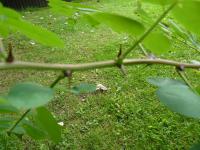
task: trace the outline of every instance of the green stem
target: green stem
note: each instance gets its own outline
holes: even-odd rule
[[[50,88],[54,88],[57,83],[61,80],[65,78],[64,74],[60,75],[59,75],[57,79],[50,85]]]
[[[139,43],[139,46],[144,55],[147,57],[149,56],[148,52],[147,52],[141,43]]]
[[[24,112],[21,116],[9,130],[7,133],[10,134],[8,133],[12,133],[12,132],[16,127],[26,116],[31,110],[32,109],[28,109],[28,110]],[[61,80],[66,76],[63,75],[65,74],[61,75],[52,83],[50,87],[52,88]]]
[[[182,41],[184,40],[181,36],[180,38],[179,38],[174,35],[171,35],[171,37],[175,39],[185,45],[199,53],[200,53],[200,51],[197,47],[196,49],[194,46],[193,47],[191,43],[187,41]],[[182,40],[180,39],[181,38],[182,38]],[[168,34],[168,36],[169,36],[169,35]]]
[[[8,135],[6,133],[4,136],[4,149],[7,150],[8,150]]]
[[[130,47],[124,54],[123,53],[119,59],[119,61],[121,61],[134,49],[138,46],[138,44],[142,42],[153,30],[162,20],[169,12],[169,11],[173,9],[177,3],[177,1],[175,2],[166,9],[163,13],[155,22],[140,38],[136,41],[132,47]]]
[[[195,92],[196,92],[195,89],[190,82],[187,77],[184,71],[178,70],[177,68],[177,71],[179,75],[190,88]]]
[[[9,130],[7,133],[11,133],[15,128],[26,116],[31,110],[32,109],[29,109],[24,113],[22,115],[16,122]]]

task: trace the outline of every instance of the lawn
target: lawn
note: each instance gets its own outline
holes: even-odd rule
[[[45,150],[51,147],[61,150],[71,149],[92,150],[115,150],[122,149],[151,150],[160,149],[165,150],[188,149],[191,145],[200,141],[200,121],[181,116],[168,110],[165,106],[161,104],[155,95],[156,88],[147,83],[146,78],[155,76],[166,77],[179,78],[174,68],[157,65],[150,66],[140,65],[126,67],[128,75],[123,76],[118,68],[100,69],[74,73],[72,81],[73,85],[81,83],[85,83],[104,84],[109,91],[79,96],[73,95],[67,92],[68,84],[68,79],[64,80],[55,87],[56,95],[54,99],[48,106],[59,122],[64,122],[62,137],[62,141],[56,146],[46,141],[33,141],[28,137],[24,137],[20,142],[14,135],[8,144],[10,149],[38,149]],[[14,34],[7,38],[6,43],[11,42],[14,48],[15,59],[26,61],[52,63],[78,63],[89,62],[112,59],[116,57],[121,43],[124,50],[132,45],[134,39],[127,35],[115,33],[110,29],[102,25],[96,28],[91,27],[84,19],[80,19],[75,22],[71,19],[51,12],[47,9],[29,9],[20,13],[31,22],[42,26],[56,33],[65,41],[66,45],[63,49],[45,47],[28,39],[22,35]],[[33,81],[47,86],[51,84],[60,72],[39,71],[39,72],[28,70],[16,71],[4,71],[0,72],[0,94],[7,92],[9,87],[20,81]],[[99,9],[120,14],[129,17],[135,17],[134,10],[136,1],[124,0],[102,0],[99,4],[94,0],[86,3]],[[200,55],[186,45],[175,40],[173,40],[172,46],[168,53],[159,57],[185,61],[190,60],[200,60]],[[200,73],[192,70],[188,70],[188,76],[196,87],[200,77]],[[144,57],[142,53],[139,49],[135,49],[129,56],[131,58],[140,58]],[[151,12],[153,16],[158,16],[159,10],[152,10],[152,7],[147,5],[147,9]]]

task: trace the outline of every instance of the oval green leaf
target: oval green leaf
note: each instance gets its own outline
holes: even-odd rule
[[[82,94],[91,93],[96,91],[96,85],[92,84],[82,83],[82,84],[75,86],[71,89],[71,92],[75,94]]]
[[[9,129],[14,122],[15,120],[12,119],[14,118],[8,118],[6,117],[2,118],[4,117],[0,118],[0,133],[3,132],[4,132]]]
[[[134,19],[119,15],[115,14],[108,13],[102,12],[96,12],[98,13],[88,14],[89,15],[97,22],[104,24],[111,28],[115,31],[121,33],[125,33],[136,36],[141,34],[143,33],[145,29],[143,25],[139,22],[135,20]],[[91,18],[90,19],[91,21]]]
[[[2,117],[0,120],[0,133],[7,132],[9,128],[10,129],[16,121],[16,119],[14,118]],[[21,126],[19,125],[17,125],[12,132],[13,133],[17,135],[21,135],[25,133],[25,132]]]
[[[182,85],[166,85],[168,86],[163,86],[157,90],[157,95],[162,103],[163,103],[171,110],[183,115],[190,117],[197,118],[199,119],[200,117],[200,96],[193,92],[188,86]]]
[[[173,8],[173,14],[178,21],[182,24],[189,30],[200,35],[200,27],[199,29],[200,23],[200,16],[199,18],[200,10],[200,1],[194,0],[183,0],[185,1],[181,1],[181,3],[176,6],[174,10]]]
[[[21,33],[27,36],[27,37],[36,41],[47,46],[53,46],[60,47],[64,47],[64,43],[55,33],[48,31],[48,30],[38,26],[32,24],[22,19],[20,15],[16,12],[15,11],[8,8],[2,7],[0,7],[1,11],[0,12],[0,24],[1,30],[0,32],[2,36],[7,36],[8,33],[12,31],[16,32],[16,31]]]
[[[192,150],[200,150],[200,144],[198,143],[199,144],[195,144],[189,149]]]
[[[33,125],[30,123],[25,123],[24,122],[23,127],[26,132],[26,134],[27,134],[32,138],[36,140],[41,140],[46,138],[47,136],[45,132],[41,129],[35,125]]]
[[[169,51],[170,49],[170,41],[163,33],[159,32],[154,32],[150,33],[144,40],[143,43],[147,49],[148,48],[151,51],[156,54],[161,54]]]
[[[173,4],[171,3],[175,2],[175,0],[142,0],[143,2],[152,3],[150,4],[164,5]]]
[[[57,123],[57,122],[50,112],[45,108],[44,107],[40,107],[36,109],[36,113],[35,118],[38,124],[41,128],[42,130],[46,132],[48,137],[53,141],[56,143],[60,141],[61,139],[61,128]]]
[[[7,98],[8,102],[15,107],[21,109],[19,108],[27,109],[34,108],[45,105],[46,104],[53,98],[53,90],[50,88],[41,86],[41,85],[33,83],[20,83],[11,88],[6,98]]]
[[[153,78],[148,78],[147,80],[150,84],[160,87],[170,85],[184,85],[186,84],[182,81],[168,78],[155,77]]]
[[[20,111],[16,110],[18,109],[10,105],[4,104],[0,104],[0,114],[9,113],[17,113]]]

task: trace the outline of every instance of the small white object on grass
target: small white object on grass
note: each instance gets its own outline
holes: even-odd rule
[[[96,91],[107,91],[108,89],[108,88],[101,84],[97,84],[96,89]]]
[[[35,45],[35,42],[34,41],[30,41],[31,46],[32,45]]]
[[[58,122],[58,125],[63,126],[64,126],[64,122]]]

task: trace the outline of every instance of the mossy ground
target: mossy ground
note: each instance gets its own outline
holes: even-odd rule
[[[118,68],[100,69],[82,72],[75,72],[73,75],[73,84],[83,83],[92,83],[96,84],[101,83],[110,89],[104,93],[89,94],[84,97],[71,95],[67,91],[67,80],[63,80],[60,84],[56,86],[56,95],[54,99],[48,106],[58,120],[64,122],[62,137],[62,141],[55,147],[60,150],[72,149],[95,150],[135,149],[139,150],[147,149],[151,150],[160,149],[164,150],[187,149],[194,143],[200,142],[200,121],[184,117],[172,112],[160,103],[155,94],[155,88],[146,82],[146,78],[155,76],[166,77],[179,78],[174,68],[165,66],[155,65],[147,67],[145,65],[129,66],[127,69],[128,75],[124,77]],[[132,39],[126,35],[120,35],[103,26],[97,28],[93,28],[86,23],[83,19],[79,20],[75,23],[66,19],[65,17],[54,14],[47,9],[41,9],[39,10],[27,10],[23,12],[24,18],[34,23],[42,26],[58,34],[66,42],[66,47],[62,49],[44,47],[37,43],[33,44],[30,40],[20,35],[14,34],[5,40],[12,42],[14,49],[15,59],[26,61],[52,63],[77,63],[97,61],[116,58],[119,49],[119,45],[123,43],[123,50],[132,45]],[[44,85],[50,85],[60,72],[55,72],[43,71],[37,72],[28,70],[20,71],[15,70],[13,71],[1,71],[0,94],[7,92],[8,88],[17,82],[24,81],[30,81],[37,82]],[[133,17],[134,1],[126,0],[102,0],[98,4],[95,0],[87,3],[100,9],[121,14],[126,16]],[[163,58],[167,58],[184,61],[189,60],[200,60],[200,55],[181,43],[174,41],[171,51],[161,56]],[[8,144],[10,149],[49,149],[46,141],[31,141],[28,137],[24,137],[21,142],[14,137],[12,137]],[[190,69],[187,74],[195,87],[199,84],[200,74]],[[128,56],[132,58],[139,58],[143,57],[140,49],[136,49]],[[150,7],[151,12],[158,15],[159,12],[153,12]]]

